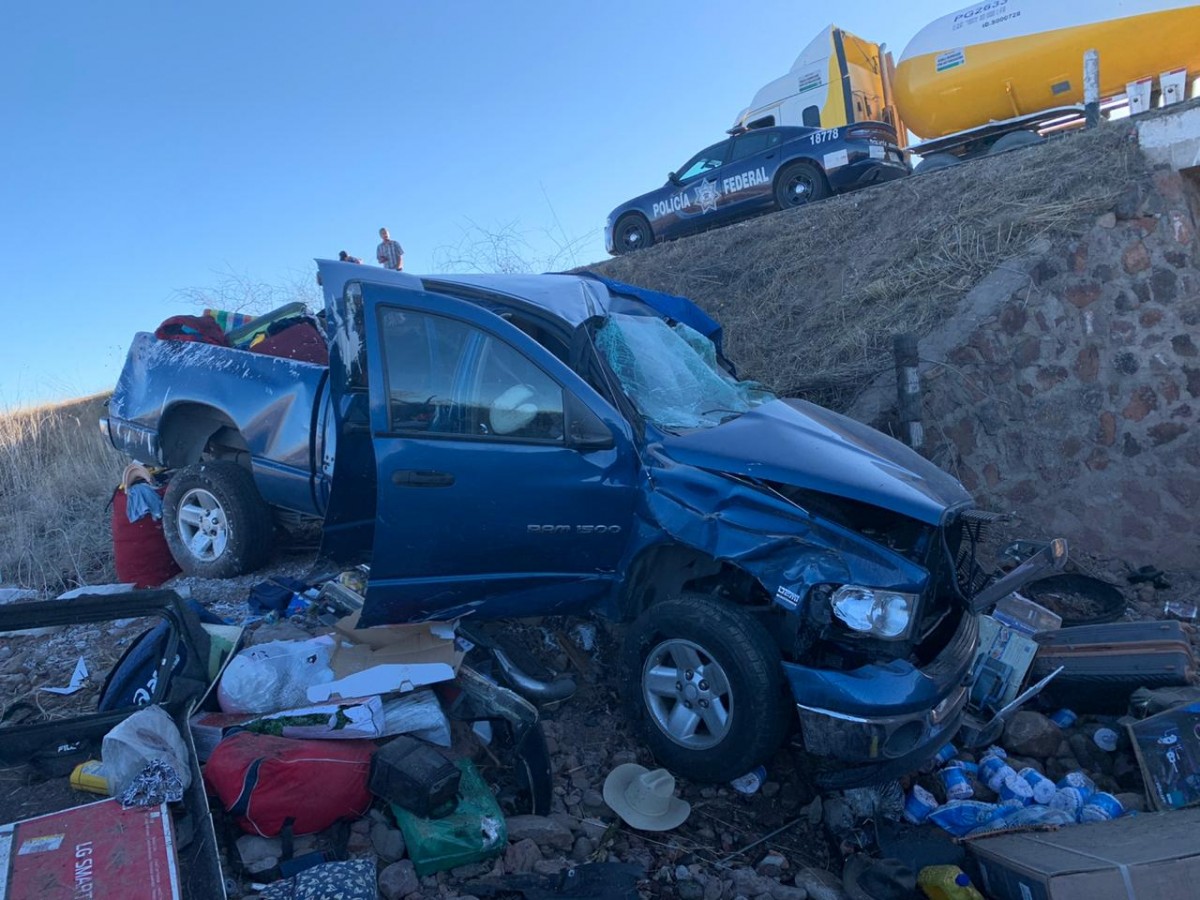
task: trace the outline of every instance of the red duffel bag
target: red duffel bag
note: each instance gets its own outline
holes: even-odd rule
[[[115,569],[118,582],[133,583],[137,589],[157,587],[179,572],[180,568],[172,556],[166,541],[161,520],[145,515],[136,522],[130,522],[127,513],[127,493],[119,486],[113,493],[111,523]],[[161,497],[164,488],[157,491]]]
[[[370,761],[376,745],[368,741],[349,740],[329,741],[298,740],[242,731],[219,742],[202,771],[206,783],[245,832],[268,837],[279,835],[289,824],[293,835],[320,832],[341,819],[357,819],[366,813],[373,799],[368,789]]]

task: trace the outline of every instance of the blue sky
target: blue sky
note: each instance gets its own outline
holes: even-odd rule
[[[199,311],[179,292],[219,286],[233,278],[273,285],[310,281],[313,259],[344,249],[371,261],[381,224],[404,244],[408,271],[433,272],[476,232],[520,231],[528,260],[545,263],[568,244],[558,266],[603,259],[602,226],[612,206],[663,183],[666,172],[721,135],[760,85],[784,73],[811,38],[830,21],[899,51],[920,26],[960,5],[956,0],[862,1],[846,7],[768,0],[741,3],[526,0],[373,4],[296,2],[173,4],[68,2],[8,5],[5,50],[0,56],[0,104],[5,129],[0,146],[0,262],[7,277],[8,342],[0,364],[0,409],[62,399],[112,387],[132,335],[175,313]]]

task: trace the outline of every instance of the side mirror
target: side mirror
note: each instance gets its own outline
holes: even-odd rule
[[[669,182],[674,185],[678,186],[682,185],[682,181],[677,174],[678,173],[671,171],[673,172],[669,172],[667,177]]]
[[[566,406],[568,446],[581,452],[612,449],[615,445],[615,439],[610,429],[592,410],[577,397],[568,392]]]

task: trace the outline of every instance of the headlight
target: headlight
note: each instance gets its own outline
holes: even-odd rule
[[[913,623],[913,615],[918,599],[917,595],[854,585],[846,585],[836,590],[832,596],[831,603],[834,614],[852,630],[887,640],[900,640],[908,637]]]

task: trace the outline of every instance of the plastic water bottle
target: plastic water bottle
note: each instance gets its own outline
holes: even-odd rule
[[[1018,776],[1028,783],[1032,790],[1033,801],[1040,805],[1049,805],[1057,790],[1056,785],[1049,779],[1030,766],[1018,771]]]
[[[951,801],[929,814],[929,820],[953,835],[960,837],[997,817],[1001,810],[995,805],[972,800]]]
[[[1002,801],[1017,800],[1023,805],[1027,805],[1033,801],[1034,794],[1032,786],[1015,772],[1006,776],[1000,785],[998,793]]]
[[[752,795],[758,791],[767,778],[767,772],[764,766],[760,765],[754,769],[730,782],[731,787],[743,795]]]
[[[1117,797],[1105,792],[1097,792],[1090,796],[1081,809],[1079,817],[1079,822],[1093,822],[1106,821],[1120,817],[1124,813],[1124,809]]]
[[[911,824],[923,824],[938,806],[936,798],[927,790],[919,785],[914,785],[906,797],[903,812],[903,818]]]
[[[1067,774],[1060,779],[1057,783],[1057,788],[1077,788],[1085,791],[1089,794],[1096,790],[1096,785],[1087,775],[1082,772],[1076,771]]]
[[[1057,789],[1049,804],[1050,808],[1062,811],[1070,815],[1072,819],[1078,821],[1082,809],[1089,795],[1083,789],[1079,788],[1066,787]]]
[[[1003,748],[997,745],[990,745],[981,755],[981,761],[991,757],[997,757],[1001,759],[1007,759],[1008,754]]]
[[[925,895],[933,900],[984,900],[983,896],[973,886],[968,875],[957,866],[949,865],[923,867],[918,876],[918,884]]]
[[[974,791],[967,777],[964,769],[958,767],[948,766],[940,771],[939,776],[944,787],[947,800],[966,800],[974,797]]]
[[[988,777],[988,786],[993,791],[1000,794],[1000,789],[1009,778],[1016,778],[1016,770],[1006,762],[1002,762],[999,768]]]
[[[934,767],[942,766],[948,763],[956,757],[958,753],[957,748],[951,743],[944,746],[934,757],[932,761]]]
[[[1093,735],[1093,742],[1101,749],[1108,752],[1112,752],[1116,750],[1119,738],[1117,732],[1110,728],[1103,727],[1096,730]]]
[[[1068,708],[1061,708],[1048,717],[1061,728],[1065,729],[1071,727],[1077,720],[1077,714]]]

